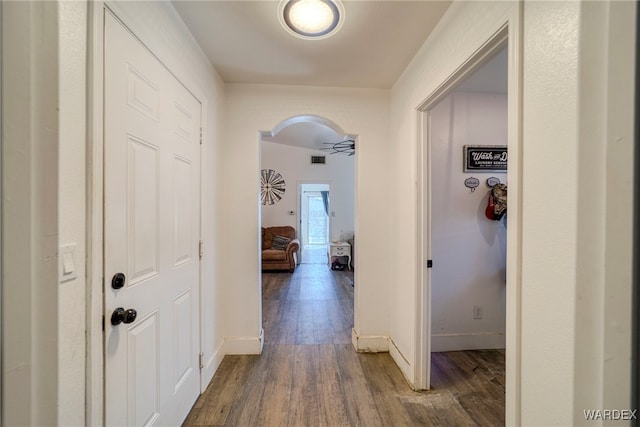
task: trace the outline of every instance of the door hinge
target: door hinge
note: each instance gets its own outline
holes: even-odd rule
[[[200,352],[202,353],[199,353],[199,368],[202,369],[204,368],[203,357],[204,359],[204,353]]]
[[[199,259],[202,259],[204,252],[203,246],[203,242],[201,239],[199,242]]]
[[[426,267],[428,268],[432,268],[433,266],[433,260],[427,260],[426,263]]]
[[[204,144],[203,143],[203,129],[201,126],[200,131],[200,145]]]

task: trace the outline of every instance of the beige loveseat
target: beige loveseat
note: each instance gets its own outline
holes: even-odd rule
[[[296,236],[296,232],[294,228],[290,226],[277,226],[273,227],[262,227],[262,270],[285,270],[294,271],[297,263],[297,253],[300,244]]]

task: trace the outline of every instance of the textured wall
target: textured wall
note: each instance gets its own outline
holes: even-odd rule
[[[88,289],[98,298],[96,305],[100,306],[99,296],[102,292],[102,281],[92,276],[85,282],[84,259],[86,246],[101,247],[99,230],[94,230],[96,241],[87,242],[85,236],[85,219],[87,202],[85,189],[89,188],[91,181],[86,181],[87,160],[86,143],[85,122],[87,103],[85,98],[87,29],[87,2],[61,2],[59,18],[59,36],[61,45],[60,112],[61,157],[60,164],[60,197],[61,229],[60,244],[77,243],[76,263],[78,279],[60,285],[60,320],[58,337],[60,341],[59,390],[61,394],[59,420],[61,425],[84,425],[86,379],[84,361],[87,331],[92,332],[92,355],[101,355],[100,340],[93,337],[100,330],[101,310],[92,310],[89,323],[85,327],[83,314],[85,303],[84,291]],[[203,385],[207,385],[223,355],[220,351],[224,336],[221,324],[219,266],[221,216],[220,211],[220,157],[219,153],[225,86],[188,31],[169,2],[108,2],[118,16],[179,78],[203,103],[204,144],[202,150],[202,214],[201,235],[205,243],[205,252],[201,268],[202,334],[202,349],[204,357]],[[102,398],[100,361],[93,357],[89,360],[90,376],[88,424],[98,423],[102,418],[101,406]],[[96,34],[100,38],[103,3],[95,2],[91,4],[98,14]],[[95,102],[101,103],[99,88],[95,87],[97,92]],[[102,65],[89,62],[89,68]],[[89,20],[95,17],[89,12]],[[95,53],[99,58],[99,48]]]
[[[590,3],[524,1],[521,15],[513,2],[455,2],[391,91],[391,136],[395,149],[397,207],[394,233],[397,247],[407,248],[403,259],[415,259],[418,198],[411,192],[418,178],[416,141],[421,139],[417,107],[509,18],[522,20],[522,101],[522,182],[521,186],[522,214],[520,241],[522,245],[521,277],[515,276],[513,284],[521,284],[521,297],[513,301],[511,311],[521,319],[521,325],[507,323],[507,424],[538,425],[571,425],[584,421],[583,409],[589,404],[607,408],[624,403],[628,387],[614,387],[624,383],[628,365],[629,321],[629,209],[630,137],[633,127],[629,118],[633,63],[634,4],[625,2]],[[415,324],[414,299],[417,293],[417,269],[405,262],[392,276],[399,289],[392,294],[391,321],[392,337],[409,361],[399,363],[411,379],[416,332],[408,326]],[[603,193],[610,194],[604,207]],[[521,360],[517,358],[516,349],[521,348]],[[595,203],[593,211],[583,212]]]
[[[58,158],[60,151],[58,126],[59,86],[58,4],[54,2],[8,2],[2,4],[2,208],[2,370],[2,425],[44,425],[56,422],[60,413],[58,381],[59,340],[58,333],[58,245],[59,231]]]
[[[59,392],[65,408],[58,413],[58,425],[81,425],[85,423],[85,374],[86,360],[85,356],[86,302],[86,206],[87,202],[86,159],[86,41],[87,5],[83,2],[60,2],[59,16],[60,58],[60,110],[59,114],[60,134],[59,183],[60,245],[75,244],[75,266],[77,278],[60,284],[59,303]]]
[[[429,38],[425,42],[394,87],[391,94],[390,141],[392,145],[390,161],[394,164],[392,180],[394,202],[387,214],[393,217],[394,246],[403,250],[395,251],[391,297],[391,336],[402,355],[395,358],[407,378],[414,380],[416,369],[416,326],[417,322],[416,301],[422,284],[418,283],[424,260],[418,260],[418,246],[421,238],[418,225],[423,219],[418,217],[419,201],[416,189],[421,178],[419,166],[422,160],[422,149],[419,145],[423,139],[418,107],[487,40],[502,26],[516,3],[510,2],[454,2]]]
[[[534,1],[525,3],[525,64],[523,74],[524,93],[523,114],[523,229],[522,302],[522,419],[529,424],[560,425],[572,425],[574,351],[576,272],[577,166],[578,134],[578,21],[580,4],[572,2],[558,2],[540,3]],[[553,357],[546,357],[547,352],[553,350]]]
[[[234,284],[226,289],[225,297],[228,309],[226,314],[228,334],[235,337],[256,337],[260,329],[260,276],[258,243],[260,202],[258,197],[260,161],[259,132],[271,130],[285,119],[302,114],[314,114],[332,121],[349,134],[358,135],[358,149],[356,157],[356,198],[355,202],[358,270],[356,270],[355,321],[356,330],[365,335],[388,335],[388,304],[390,260],[393,256],[393,246],[389,245],[392,227],[387,209],[394,197],[389,188],[388,91],[373,90],[257,85],[234,85],[227,85],[227,114],[224,159],[224,215],[226,219],[224,243],[229,255],[224,262],[224,282]]]

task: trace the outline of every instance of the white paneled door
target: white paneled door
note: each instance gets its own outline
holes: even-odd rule
[[[106,425],[113,426],[180,425],[199,394],[199,258],[201,104],[111,13],[105,13],[104,86],[105,224],[104,228],[105,316],[105,387]]]

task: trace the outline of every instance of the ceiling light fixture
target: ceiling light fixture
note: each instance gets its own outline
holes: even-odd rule
[[[278,14],[281,25],[290,33],[300,38],[307,39],[321,39],[329,37],[339,30],[344,20],[344,8],[340,0],[281,0],[278,10]]]

